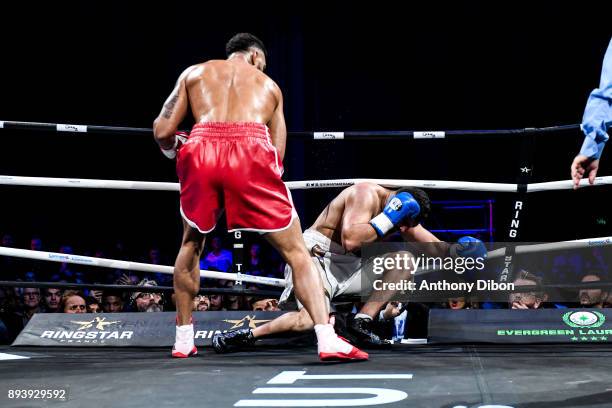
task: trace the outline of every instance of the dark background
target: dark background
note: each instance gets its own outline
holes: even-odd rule
[[[4,8],[0,33],[2,47],[0,120],[150,127],[181,70],[192,64],[224,56],[224,43],[236,32],[247,31],[258,35],[269,48],[268,74],[279,83],[285,95],[285,112],[289,130],[495,129],[550,126],[580,122],[588,94],[598,83],[604,53],[611,36],[609,7],[583,2],[584,7],[571,7],[552,2],[531,6],[507,2],[415,6],[407,2],[364,3],[349,2],[303,3],[223,2],[122,4],[117,2],[91,1],[58,6],[29,3]],[[176,193],[95,190],[74,190],[0,186],[0,232],[12,232],[21,243],[34,234],[41,234],[49,244],[73,243],[77,254],[86,246],[105,245],[119,237],[140,248],[158,245],[173,254],[179,245],[180,223]],[[291,142],[285,160],[286,180],[356,177],[516,182],[520,136],[428,141]],[[50,134],[1,130],[0,174],[38,176],[163,181],[176,181],[173,163],[163,158],[152,138],[83,134]],[[523,241],[550,241],[611,235],[609,186],[575,191],[530,194],[530,211],[521,231]],[[569,165],[583,138],[576,132],[540,137],[534,151],[534,182],[568,179]],[[431,190],[432,199],[495,199],[496,240],[505,239],[513,194]],[[307,227],[337,189],[294,193],[303,223]],[[599,175],[611,175],[612,153],[607,146]]]

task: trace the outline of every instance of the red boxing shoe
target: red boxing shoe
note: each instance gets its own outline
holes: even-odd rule
[[[353,346],[349,353],[345,353],[339,352],[332,353],[320,352],[319,357],[321,361],[364,361],[369,359],[369,354]]]
[[[172,352],[172,357],[175,358],[186,358],[197,355],[197,349],[194,344],[193,349],[186,354],[177,350],[176,350],[175,346],[173,347]]]
[[[319,325],[315,325],[315,331],[317,335],[318,345],[318,353],[321,361],[359,361],[368,360],[369,356],[368,353],[364,352],[353,346],[347,341],[336,334],[331,324]]]

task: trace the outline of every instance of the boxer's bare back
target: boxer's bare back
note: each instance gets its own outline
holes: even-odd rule
[[[265,60],[261,59],[254,66],[240,55],[226,60],[212,60],[189,67],[180,76],[171,95],[167,98],[160,116],[173,125],[178,126],[177,120],[185,117],[189,109],[196,123],[213,122],[254,122],[268,125],[272,142],[283,159],[286,141],[286,128],[283,114],[282,93],[278,85],[261,70],[265,69]]]

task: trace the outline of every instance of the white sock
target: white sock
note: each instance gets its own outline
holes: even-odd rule
[[[368,320],[372,320],[372,317],[366,314],[362,313],[357,313],[355,316],[355,318],[359,318]]]
[[[188,324],[190,325],[176,326],[176,343],[182,343],[193,344],[194,338],[194,331],[193,324]]]
[[[339,352],[347,354],[352,350],[352,346],[348,343],[340,339],[335,332],[333,326],[330,324],[318,324],[314,327],[317,338],[318,346],[318,353],[324,352],[329,353]]]

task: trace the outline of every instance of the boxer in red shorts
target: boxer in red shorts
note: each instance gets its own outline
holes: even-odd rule
[[[206,234],[213,230],[224,209],[229,230],[259,231],[280,253],[293,270],[295,294],[313,319],[317,336],[319,357],[323,360],[364,360],[369,356],[337,336],[329,322],[329,312],[320,276],[313,266],[303,240],[300,224],[288,191],[281,179],[286,140],[286,130],[281,89],[263,72],[266,65],[266,52],[263,43],[251,34],[242,33],[234,36],[226,45],[227,60],[212,60],[189,67],[181,75],[154,124],[154,136],[162,151],[169,159],[177,158],[177,173],[181,186],[180,200],[184,231],[181,248],[175,262],[174,285],[177,310],[176,340],[172,352],[173,357],[188,357],[197,353],[191,317],[194,297],[199,289],[199,261],[204,245]],[[189,136],[176,134],[177,129],[190,109],[196,123]]]

